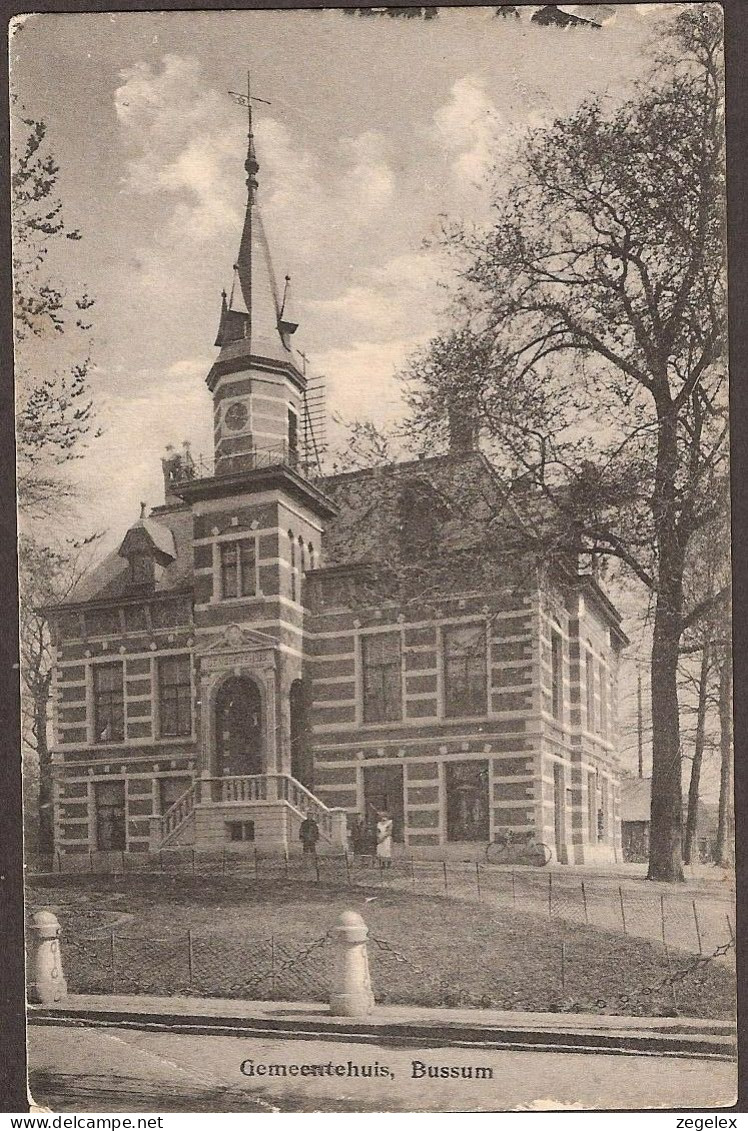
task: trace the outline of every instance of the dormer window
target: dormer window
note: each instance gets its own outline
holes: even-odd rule
[[[155,583],[155,563],[153,557],[147,554],[134,554],[129,557],[130,573],[130,581],[131,585],[141,587],[152,587]]]

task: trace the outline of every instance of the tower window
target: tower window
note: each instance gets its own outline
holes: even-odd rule
[[[101,743],[122,741],[124,737],[124,677],[123,664],[119,662],[108,664],[97,664],[93,665],[94,722],[95,741]]]
[[[190,658],[186,655],[166,656],[159,659],[158,668],[159,712],[161,737],[167,737],[190,735],[192,726],[191,700]]]
[[[298,456],[298,418],[297,413],[289,407],[288,412],[288,448],[289,460],[292,465],[296,463]]]
[[[256,548],[254,539],[224,541],[220,546],[221,584],[221,597],[226,598],[252,596],[256,595]]]
[[[297,547],[293,532],[289,530],[288,534],[290,545],[291,573],[291,600],[295,602],[298,600],[298,589],[297,562]]]
[[[563,716],[563,655],[561,634],[555,629],[551,630],[551,656],[552,678],[552,710],[554,718],[561,720]]]
[[[363,636],[361,641],[363,696],[363,719],[368,723],[400,720],[402,716],[402,677],[401,638],[399,633],[377,633]]]
[[[444,651],[444,706],[446,717],[481,716],[487,714],[487,687],[486,632],[485,626],[472,624],[446,628],[443,633]]]

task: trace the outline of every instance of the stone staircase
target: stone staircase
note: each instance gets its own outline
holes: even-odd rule
[[[160,816],[151,818],[150,847],[152,852],[171,847],[189,846],[198,849],[216,849],[232,840],[230,826],[241,825],[252,832],[244,838],[250,845],[267,851],[292,852],[299,847],[298,833],[301,822],[307,816],[312,816],[319,827],[321,844],[343,851],[347,846],[347,824],[345,810],[328,807],[296,779],[287,774],[264,774],[260,775],[197,778],[179,798]]]

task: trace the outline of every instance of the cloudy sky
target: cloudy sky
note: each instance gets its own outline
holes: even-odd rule
[[[194,451],[210,451],[210,399],[203,380],[213,360],[220,290],[230,284],[244,207],[245,115],[226,92],[243,88],[250,68],[254,92],[271,103],[256,108],[261,197],[277,273],[291,272],[301,324],[295,342],[310,355],[313,371],[327,375],[329,407],[348,418],[367,416],[384,423],[401,413],[395,373],[407,355],[437,327],[449,271],[435,243],[445,216],[483,223],[489,215],[491,170],[525,130],[570,109],[592,91],[617,101],[647,65],[646,45],[666,6],[617,8],[615,20],[600,31],[563,31],[531,25],[527,8],[519,21],[496,18],[490,8],[442,9],[434,21],[352,17],[335,11],[48,15],[27,17],[10,43],[13,85],[26,111],[45,120],[61,167],[61,190],[69,221],[84,234],[81,243],[66,245],[65,275],[73,290],[84,285],[96,299],[93,322],[94,392],[104,436],[93,444],[78,473],[89,489],[85,522],[108,528],[113,541],[137,513],[140,498],[155,506],[161,499],[159,458],[166,443],[192,439]]]

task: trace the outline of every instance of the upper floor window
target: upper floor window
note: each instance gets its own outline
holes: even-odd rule
[[[487,714],[487,677],[486,626],[473,624],[449,627],[443,630],[444,664],[444,708],[446,717],[462,717]]]
[[[559,631],[554,628],[551,632],[551,663],[552,711],[555,718],[560,720],[563,716],[563,697],[564,693],[563,678],[563,652],[562,639]]]
[[[190,659],[188,655],[162,656],[158,662],[158,682],[160,733],[162,737],[190,735],[192,729]]]
[[[399,720],[402,716],[402,677],[401,638],[399,632],[366,634],[361,639],[363,702],[363,722],[382,722]]]
[[[595,692],[595,663],[591,651],[587,650],[585,654],[586,684],[587,722],[587,729],[590,733],[594,732],[596,727]]]
[[[122,741],[124,737],[124,671],[122,662],[93,665],[94,719],[94,729],[95,741],[101,743]]]
[[[600,733],[606,738],[608,734],[609,722],[608,714],[609,702],[609,682],[605,666],[601,661],[599,666],[600,706]]]
[[[256,592],[256,552],[254,539],[237,539],[220,543],[221,593],[222,598],[254,596]]]

